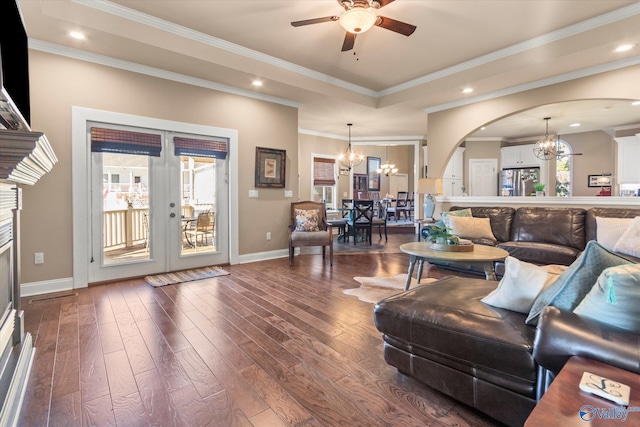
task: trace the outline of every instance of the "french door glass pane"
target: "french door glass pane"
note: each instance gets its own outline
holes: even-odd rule
[[[103,222],[103,259],[105,265],[145,259],[150,258],[148,238],[149,234],[149,161],[147,156],[124,154],[102,153],[103,175],[102,202]]]
[[[182,255],[217,251],[216,236],[216,174],[217,160],[213,158],[180,156],[181,167],[181,199]]]

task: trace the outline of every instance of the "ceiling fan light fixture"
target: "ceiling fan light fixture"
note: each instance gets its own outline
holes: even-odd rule
[[[358,34],[363,33],[370,29],[376,22],[378,18],[375,12],[371,8],[355,7],[349,10],[348,10],[341,15],[339,19],[340,25],[347,31],[354,34]]]

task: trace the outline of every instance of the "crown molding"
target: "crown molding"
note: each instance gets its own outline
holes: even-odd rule
[[[593,29],[619,21],[635,15],[640,14],[640,2],[587,20],[537,37],[479,57],[400,84],[383,90],[378,93],[378,97],[385,96],[417,86],[464,71],[469,70],[506,57],[516,55],[541,46]]]
[[[580,33],[625,19],[640,13],[640,2],[607,13],[534,38],[479,57],[379,91],[374,90],[342,80],[248,48],[142,13],[111,2],[107,0],[71,0],[76,3],[88,7],[163,31],[258,61],[358,93],[375,98],[379,98],[468,70],[510,56],[522,53],[534,48],[573,36]]]
[[[351,142],[401,142],[399,141],[408,142],[413,142],[416,140],[426,140],[426,136],[423,135],[419,136],[380,136],[358,137],[351,137]],[[333,134],[298,128],[298,133],[301,134],[339,140],[348,141],[348,136]]]
[[[575,71],[515,86],[473,97],[463,99],[449,103],[437,105],[423,109],[424,113],[432,113],[497,98],[547,86],[607,72],[636,65],[640,65],[640,56],[636,56],[593,67]]]
[[[35,39],[29,39],[28,44],[31,49],[110,67],[168,80],[209,89],[228,93],[296,108],[300,107],[300,103],[282,98],[254,92],[210,81],[160,69],[131,62],[117,59],[43,41]]]
[[[311,78],[352,91],[376,98],[378,92],[295,64],[212,36],[145,14],[105,0],[71,0],[76,3],[147,26],[223,50]]]

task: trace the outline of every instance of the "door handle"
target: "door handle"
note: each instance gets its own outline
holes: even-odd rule
[[[169,216],[172,218],[176,217],[176,214],[173,212],[171,212]]]
[[[175,203],[171,202],[169,206],[172,208],[176,207],[175,206]]]

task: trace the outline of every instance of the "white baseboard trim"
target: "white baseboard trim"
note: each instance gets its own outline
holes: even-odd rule
[[[272,259],[288,257],[289,255],[288,248],[279,250],[264,252],[253,253],[249,254],[239,255],[238,260],[238,264],[250,263]],[[296,248],[294,254],[299,254],[299,248]]]
[[[64,291],[75,289],[73,285],[74,281],[73,278],[63,278],[61,279],[57,279],[37,282],[23,283],[20,286],[20,292],[22,297]]]

